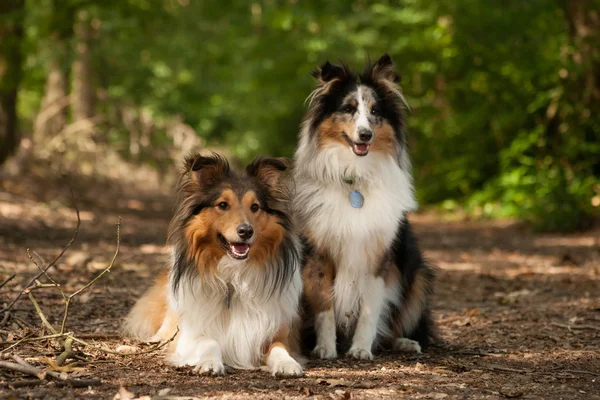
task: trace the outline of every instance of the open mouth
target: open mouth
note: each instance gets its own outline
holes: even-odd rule
[[[249,253],[250,247],[248,243],[239,242],[237,243],[233,242],[229,242],[223,235],[219,234],[218,237],[220,242],[224,249],[231,258],[238,260],[243,260],[247,258]]]
[[[357,143],[353,141],[346,135],[345,136],[348,143],[351,147],[354,153],[358,156],[365,156],[369,153],[370,145],[366,143]]]

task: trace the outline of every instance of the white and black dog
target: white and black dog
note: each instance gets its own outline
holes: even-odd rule
[[[305,316],[303,346],[319,358],[335,358],[341,350],[358,359],[372,359],[374,350],[379,347],[420,352],[427,347],[433,330],[429,308],[433,287],[433,270],[423,259],[406,216],[408,212],[417,209],[404,131],[404,98],[398,84],[399,78],[387,53],[374,64],[368,64],[361,74],[355,74],[347,66],[325,63],[312,74],[318,79],[318,86],[309,97],[310,106],[301,128],[299,145],[295,155],[294,179],[296,187],[293,211],[305,243],[303,270]]]

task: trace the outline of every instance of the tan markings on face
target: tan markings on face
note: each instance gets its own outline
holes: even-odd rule
[[[215,268],[217,262],[225,253],[217,238],[217,233],[221,234],[230,240],[235,241],[237,226],[244,221],[244,216],[236,196],[231,189],[225,189],[214,205],[206,207],[197,215],[191,218],[186,227],[185,232],[186,239],[188,240],[188,257],[194,259],[201,273],[205,273],[207,269]],[[228,206],[227,210],[220,210],[218,204],[222,202],[226,202]]]
[[[348,146],[348,142],[344,134],[350,136],[352,132],[356,129],[355,124],[350,115],[340,115],[334,114],[322,122],[317,129],[317,147],[320,149],[337,144]]]
[[[371,147],[371,151],[389,154],[390,155],[396,155],[396,145],[394,129],[392,127],[386,120],[380,119],[381,123],[376,123],[371,125],[374,135],[374,141]]]
[[[266,212],[260,208],[260,204],[254,191],[250,191],[244,194],[241,202],[243,210],[247,217],[248,221],[254,230],[254,240],[250,248],[249,258],[258,265],[264,265],[268,259],[272,258],[279,247],[285,235],[285,229],[278,223],[279,218]],[[252,211],[252,205],[259,205],[259,209],[256,213]]]

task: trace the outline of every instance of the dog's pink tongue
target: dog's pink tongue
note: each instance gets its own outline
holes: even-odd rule
[[[231,245],[235,252],[239,254],[243,254],[247,252],[249,248],[248,244],[243,244],[233,244]]]
[[[355,145],[358,152],[360,153],[364,153],[368,151],[369,147],[369,145],[364,143],[360,143]]]

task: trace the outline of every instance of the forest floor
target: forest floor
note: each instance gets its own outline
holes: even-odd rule
[[[76,354],[84,359],[60,368],[54,365],[61,350],[53,340],[13,343],[44,334],[39,317],[27,295],[15,303],[10,318],[0,318],[1,362],[14,362],[15,354],[37,368],[66,372],[73,380],[92,380],[94,387],[73,388],[59,379],[40,380],[6,368],[0,368],[0,398],[103,399],[144,397],[155,399],[214,398],[267,399],[292,398],[375,399],[388,398],[433,399],[478,398],[569,399],[600,399],[600,229],[574,234],[534,234],[524,226],[507,221],[448,221],[434,214],[418,214],[411,217],[425,254],[438,269],[437,290],[433,307],[442,341],[423,354],[383,354],[370,363],[343,358],[326,362],[310,360],[301,379],[278,379],[263,371],[230,371],[223,377],[198,376],[189,368],[174,368],[163,361],[159,351],[125,357],[105,352],[127,344],[143,351],[153,347],[120,338],[119,329],[124,316],[168,259],[165,237],[170,215],[172,196],[168,191],[154,191],[99,182],[92,183],[72,180],[82,223],[77,238],[50,273],[68,295],[85,285],[109,265],[116,248],[116,221],[121,217],[120,250],[112,270],[72,300],[66,330],[94,346],[73,345]],[[14,273],[16,277],[0,289],[0,301],[5,307],[38,271],[25,250],[30,247],[49,263],[74,234],[76,219],[66,184],[58,179],[0,180],[0,283]],[[54,288],[41,288],[32,292],[51,325],[60,327],[64,309],[62,295]]]

